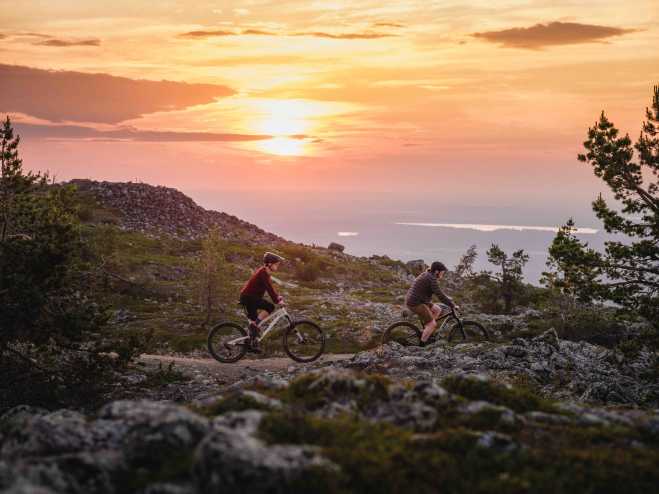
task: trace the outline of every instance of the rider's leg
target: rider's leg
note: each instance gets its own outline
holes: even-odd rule
[[[259,299],[254,303],[253,314],[249,314],[255,316],[250,318],[250,343],[253,348],[257,348],[258,344],[258,339],[261,330],[259,326],[260,322],[269,316],[274,310],[274,305],[263,299]]]
[[[421,338],[421,340],[423,343],[427,342],[429,338],[430,338],[437,328],[437,323],[435,319],[433,319],[425,325],[424,328]]]
[[[433,319],[437,320],[442,314],[442,307],[438,304],[433,304],[430,309],[433,317]]]
[[[420,304],[410,308],[419,318],[424,329],[422,335],[421,340],[424,344],[435,330],[437,326],[430,304]]]

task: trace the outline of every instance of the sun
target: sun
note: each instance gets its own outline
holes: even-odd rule
[[[259,148],[268,153],[281,156],[300,156],[305,154],[305,146],[306,144],[304,140],[299,138],[279,137],[274,137],[274,138],[263,141],[259,143]]]
[[[318,108],[311,102],[300,100],[261,100],[257,106],[256,112],[258,116],[253,129],[259,132],[273,137],[260,142],[257,145],[260,150],[270,154],[285,156],[299,156],[307,154],[308,141],[304,138],[311,130],[313,118],[318,116]]]

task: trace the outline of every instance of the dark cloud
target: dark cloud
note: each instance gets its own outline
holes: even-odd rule
[[[57,47],[62,47],[85,46],[100,46],[100,39],[72,40],[68,40],[56,39],[52,39],[48,39],[44,41],[34,43],[32,44],[40,46]]]
[[[540,49],[548,46],[577,44],[603,41],[608,38],[636,31],[635,29],[628,29],[604,26],[565,22],[552,22],[547,24],[538,24],[525,28],[514,28],[498,31],[475,33],[472,36],[507,47],[533,49]]]
[[[269,135],[232,134],[205,132],[185,132],[140,130],[130,127],[122,127],[111,130],[100,130],[89,127],[74,125],[46,125],[23,123],[16,123],[15,127],[18,134],[23,138],[46,139],[91,140],[122,140],[148,142],[214,142],[253,141],[266,140],[273,137]],[[304,139],[306,136],[297,135],[290,138]]]
[[[135,118],[148,113],[179,110],[192,106],[211,103],[217,98],[233,95],[235,91],[225,86],[210,84],[188,84],[183,82],[138,80],[104,74],[94,74],[64,71],[54,71],[0,64],[0,79],[2,86],[0,93],[0,113],[18,112],[55,122],[62,121],[116,123]]]
[[[220,30],[199,30],[180,34],[179,37],[186,38],[204,38],[211,37],[232,36],[236,34],[236,33],[232,31]]]
[[[375,27],[383,27],[398,28],[402,28],[406,26],[404,25],[399,23],[393,22],[377,22],[372,25]]]

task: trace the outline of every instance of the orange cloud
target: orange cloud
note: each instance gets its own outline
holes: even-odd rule
[[[180,34],[179,37],[196,39],[201,38],[224,36],[255,35],[276,36],[304,36],[334,39],[345,39],[349,40],[366,39],[376,39],[397,36],[396,34],[367,31],[365,32],[341,33],[337,34],[319,31],[287,33],[279,33],[258,29],[245,29],[236,31],[216,30],[199,30]],[[387,23],[391,28],[395,24]],[[395,27],[403,27],[401,26],[395,25]]]
[[[0,94],[0,112],[18,112],[55,122],[64,121],[116,123],[135,118],[149,113],[178,110],[197,105],[212,103],[215,99],[232,95],[235,91],[225,86],[212,84],[188,84],[183,82],[138,80],[104,74],[94,74],[66,71],[54,71],[0,64],[0,79],[2,83]]]
[[[38,46],[59,47],[86,46],[100,46],[100,39],[70,40],[65,40],[52,38],[47,40],[34,43],[33,44]]]
[[[209,37],[232,36],[236,34],[232,31],[220,30],[198,30],[196,31],[192,31],[185,33],[180,34],[179,37],[186,38],[205,38]]]
[[[526,28],[512,28],[499,31],[479,32],[472,34],[472,36],[491,42],[500,44],[505,47],[532,49],[541,49],[548,46],[599,42],[611,37],[618,36],[637,31],[633,29],[627,29],[614,27],[565,22],[551,22],[547,24],[539,24]]]
[[[272,36],[276,35],[276,33],[268,31],[257,29],[246,29],[241,32],[241,34],[246,35],[261,35]]]
[[[398,36],[390,33],[363,32],[336,34],[324,32],[301,32],[299,33],[294,33],[293,36],[307,36],[332,39],[346,39],[350,40],[363,39],[375,39]]]
[[[401,28],[405,27],[405,25],[395,22],[377,22],[372,25],[375,27],[386,27],[397,28]]]

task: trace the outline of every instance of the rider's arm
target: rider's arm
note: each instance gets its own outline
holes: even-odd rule
[[[432,278],[431,283],[432,291],[437,297],[441,302],[447,305],[452,308],[455,308],[455,304],[441,289],[437,280]]]
[[[270,276],[264,269],[261,275],[267,291],[269,295],[274,303],[278,303],[283,299],[276,291],[273,286],[271,281]]]

